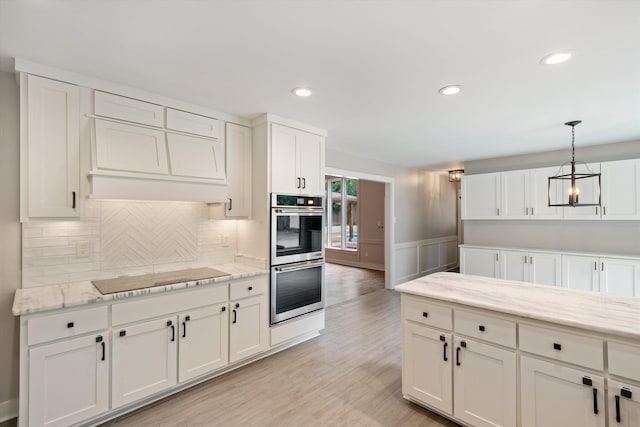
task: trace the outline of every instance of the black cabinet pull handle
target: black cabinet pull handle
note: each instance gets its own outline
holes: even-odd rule
[[[619,423],[621,422],[620,409],[620,396],[616,395],[615,396],[615,400],[616,418],[616,422]]]
[[[173,324],[169,325],[171,326],[172,334],[171,342],[174,342],[175,340],[175,325],[171,325]]]
[[[119,332],[119,336],[122,337],[126,336],[126,330],[122,330]]]
[[[221,309],[222,312],[225,312],[226,311],[226,307],[224,305]]]
[[[76,193],[74,190],[72,193],[72,209],[75,209],[76,207]]]
[[[620,395],[623,397],[630,399],[632,398],[632,391],[629,389],[625,387],[622,387],[620,390]]]
[[[102,353],[101,360],[104,361],[105,359],[105,344],[102,336],[97,336],[95,340],[96,342],[101,344]]]
[[[239,302],[238,304],[237,302],[235,305],[236,308],[239,308],[240,306]]]
[[[234,308],[233,313],[233,318],[232,323],[235,324],[237,320],[237,312]]]
[[[459,347],[457,347],[456,350],[456,366],[461,366],[460,359],[460,352],[461,348]]]
[[[231,211],[232,209],[232,198],[227,199],[229,200],[229,204],[228,211]]]
[[[73,328],[74,326],[74,322],[68,322],[67,324],[67,328]]]
[[[447,351],[448,343],[446,342],[444,342],[443,349],[443,359],[445,362],[448,361],[447,355]]]
[[[248,288],[248,291],[252,291],[253,289],[252,285],[251,287],[250,285]]]
[[[302,180],[302,188],[305,189],[306,189],[306,178],[303,177]]]
[[[559,350],[559,352],[562,348],[561,344],[557,343],[554,343],[553,346],[554,350]]]
[[[104,361],[105,361],[106,357],[106,347],[104,342],[101,342],[102,350],[102,355],[101,360]]]
[[[422,315],[423,317],[427,318],[428,316],[428,312],[423,312]]]
[[[182,322],[183,330],[182,338],[186,338],[186,322]]]
[[[479,330],[483,332],[485,331],[485,326],[481,325],[479,325]]]
[[[300,189],[301,187],[301,179],[299,176],[297,179],[298,183],[297,188]]]
[[[598,405],[597,396],[598,390],[595,388],[593,388],[593,408],[594,414],[598,414],[599,413],[598,409]]]

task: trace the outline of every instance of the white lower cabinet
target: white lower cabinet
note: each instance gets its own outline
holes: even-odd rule
[[[108,410],[109,398],[109,336],[104,332],[29,348],[29,390],[28,425],[33,426],[67,426],[100,414]]]
[[[454,417],[476,426],[516,426],[516,357],[515,352],[456,336],[454,340],[455,353],[454,380]]]
[[[452,357],[452,337],[450,333],[445,333],[433,328],[416,324],[405,320],[404,325],[404,348],[402,366],[402,384],[403,394],[409,396],[446,413],[452,413],[453,404],[451,369]]]
[[[175,386],[177,382],[177,342],[178,338],[177,319],[174,315],[156,320],[139,323],[112,329],[112,407],[116,408]]]
[[[461,273],[489,277],[499,277],[499,252],[497,249],[471,248],[462,248],[460,256],[461,268]]]
[[[618,381],[608,380],[608,387],[609,427],[615,426],[628,427],[637,426],[640,421],[640,387],[632,386]]]
[[[264,295],[262,295],[231,302],[231,318],[229,332],[229,361],[232,363],[264,351],[268,346],[268,332],[265,327],[268,323],[268,317],[266,299]]]
[[[228,318],[227,303],[190,311],[179,316],[180,328],[178,359],[178,381],[183,382],[223,367],[227,365],[229,360],[228,345]]]
[[[520,356],[521,386],[521,399],[522,427],[543,427],[552,426],[575,427],[601,427],[605,426],[604,378],[581,370],[567,367],[526,356]]]

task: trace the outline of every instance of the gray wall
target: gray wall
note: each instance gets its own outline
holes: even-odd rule
[[[15,290],[20,287],[21,279],[21,229],[19,221],[19,92],[14,74],[0,72],[0,194],[2,198],[0,205],[0,393],[0,404],[18,396],[18,350],[19,340],[17,319],[12,316],[11,311]]]
[[[483,245],[596,252],[640,256],[640,222],[636,221],[560,220],[538,221],[516,220],[468,220],[463,222],[465,244]],[[559,165],[569,160],[571,154],[570,149],[466,162],[465,167],[465,174],[473,174],[542,167]],[[594,162],[640,158],[640,141],[627,142],[576,148],[576,161]]]

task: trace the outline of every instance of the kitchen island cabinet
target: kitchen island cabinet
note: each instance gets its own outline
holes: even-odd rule
[[[453,273],[435,273],[395,287],[402,293],[403,355],[403,394],[405,398],[466,426],[506,426],[539,427],[555,425],[592,427],[625,425],[640,425],[640,407],[637,394],[640,384],[640,300],[595,293]],[[454,344],[449,353],[448,343]]]

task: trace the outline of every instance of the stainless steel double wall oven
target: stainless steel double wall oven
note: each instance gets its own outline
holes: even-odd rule
[[[323,234],[325,215],[323,197],[280,194],[272,194],[271,207],[271,308],[270,322],[273,324],[317,310],[324,307],[324,241]]]

